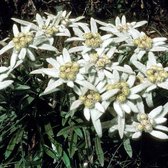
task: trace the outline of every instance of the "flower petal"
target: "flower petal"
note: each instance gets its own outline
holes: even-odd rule
[[[151,135],[159,139],[168,139],[168,135],[165,134],[165,133],[158,131],[153,130],[153,131],[150,132]]]
[[[14,47],[14,45],[12,41],[10,42],[2,48],[1,47],[0,54],[1,55],[7,51]]]
[[[96,101],[95,107],[97,110],[103,113],[105,112],[105,110],[101,103],[97,102]]]
[[[83,113],[84,111],[84,115],[87,121],[88,120],[89,122],[90,118],[90,109],[85,107]]]
[[[127,99],[127,104],[128,104],[131,110],[132,111],[136,113],[138,113],[138,109],[136,105],[132,102],[128,100]]]
[[[103,93],[101,97],[102,97],[102,100],[108,100],[109,99],[119,92],[119,89],[112,89],[114,90],[110,90],[104,93]]]
[[[125,122],[125,117],[122,117],[118,116],[118,129],[120,138],[122,139],[124,134]]]
[[[77,100],[73,102],[70,108],[70,110],[74,110],[78,108],[82,103],[82,101],[81,100]]]
[[[13,82],[12,80],[8,80],[0,82],[0,90],[4,89],[11,85]]]
[[[141,137],[140,136],[142,135],[142,132],[138,131],[140,132],[135,132],[132,136],[133,139],[137,139]]]
[[[154,128],[159,130],[168,132],[168,127],[160,125],[156,125]]]
[[[124,111],[129,114],[130,112],[131,114],[131,110],[129,106],[130,105],[125,104],[127,103],[123,103],[122,102],[121,107],[123,110]]]
[[[58,90],[58,88],[57,87],[63,84],[63,81],[59,79],[58,80],[48,85],[47,87],[41,95],[40,93],[40,96],[52,93]]]
[[[167,120],[168,119],[164,118],[159,117],[159,118],[154,119],[155,123],[158,124],[162,124],[166,122]]]
[[[16,24],[14,24],[13,27],[13,33],[15,37],[19,34],[19,30]]]
[[[121,108],[119,103],[118,103],[116,100],[113,104],[114,109],[119,116],[122,117],[124,116],[124,113]]]
[[[10,59],[10,65],[12,69],[14,66],[15,66],[18,55],[18,53],[14,52],[13,52]]]
[[[154,118],[158,116],[156,115],[159,115],[163,109],[163,106],[158,106],[158,107],[152,110],[148,115],[150,118]]]
[[[90,21],[91,29],[92,34],[93,33],[97,33],[98,31],[97,24],[96,26],[96,22],[92,17]]]
[[[26,48],[22,48],[18,56],[18,58],[22,60],[25,59],[26,53],[26,51],[27,53]]]

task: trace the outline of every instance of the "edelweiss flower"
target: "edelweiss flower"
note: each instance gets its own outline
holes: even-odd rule
[[[37,25],[31,22],[29,22],[22,20],[14,18],[12,18],[14,21],[20,23],[22,25],[27,25],[25,26],[31,25],[31,27],[34,31],[35,29],[36,34],[35,36],[40,39],[44,41],[47,40],[51,43],[49,44],[52,45],[54,41],[54,36],[70,36],[70,32],[69,31],[65,26],[61,24],[62,16],[62,10],[60,13],[59,11],[57,15],[54,15],[48,14],[48,16],[47,18],[43,17],[39,14],[37,12],[35,21],[37,24]],[[46,38],[43,37],[45,36]]]
[[[107,85],[106,88],[107,89],[106,96],[104,95],[106,98],[107,99],[112,98],[109,100],[113,103],[113,107],[115,111],[118,116],[118,126],[119,134],[121,138],[123,137],[125,122],[125,113],[129,114],[132,112],[138,113],[138,110],[137,105],[138,101],[141,101],[141,99],[140,95],[136,94],[141,90],[136,88],[140,86],[135,86],[136,76],[132,70],[132,74],[122,73],[121,75],[118,71],[114,70],[113,73],[113,78],[109,80]],[[127,69],[131,70],[129,66],[127,64]]]
[[[95,129],[97,133],[101,138],[102,134],[102,128],[100,120],[101,115],[103,114],[109,105],[110,103],[106,101],[104,96],[105,94],[105,87],[106,81],[100,81],[99,78],[95,78],[97,79],[93,82],[96,89],[97,90],[92,90],[85,87],[77,88],[75,88],[75,92],[79,95],[79,99],[73,102],[70,108],[70,110],[73,110],[77,108],[81,105],[85,105],[84,106],[83,112],[85,117],[88,121],[91,119],[93,123]]]
[[[40,29],[38,30],[36,31],[40,31],[41,29],[42,34],[44,34],[48,37],[50,38],[50,37],[52,38],[54,36],[70,36],[70,32],[69,31],[65,26],[61,25],[60,26],[61,18],[61,13],[59,13],[54,17],[48,16],[48,18],[46,19],[42,18],[39,14],[36,14],[36,21]]]
[[[104,24],[103,22],[97,21],[99,23],[104,26],[102,27],[100,27],[100,29],[111,33],[114,34],[119,37],[123,37],[121,36],[126,37],[124,36],[128,37],[130,36],[130,32],[134,29],[135,29],[147,23],[147,21],[134,22],[128,23],[130,22],[126,22],[126,18],[124,14],[121,18],[121,19],[117,16],[115,20],[115,25],[109,23],[107,24],[108,23]]]
[[[72,62],[71,57],[68,52],[64,47],[63,51],[63,55],[57,56],[56,59],[50,58],[48,58],[46,59],[50,66],[49,68],[44,68],[35,70],[30,73],[33,74],[45,74],[49,76],[51,78],[49,82],[47,87],[43,93],[43,95],[46,94],[53,92],[59,86],[65,83],[70,87],[73,88],[75,83],[79,85],[84,86],[89,88],[94,89],[94,86],[87,81],[85,80],[84,73],[86,73],[84,68],[82,66],[79,61],[73,61]]]
[[[112,63],[112,59],[113,55],[115,52],[116,48],[114,47],[109,50],[108,51],[104,49],[97,50],[97,52],[92,52],[84,54],[82,56],[84,60],[87,65],[87,66],[92,73],[92,71],[96,73],[97,73],[98,76],[100,80],[102,80],[106,77],[110,77],[111,73],[111,66],[114,66],[112,65],[116,63]]]
[[[30,58],[30,60],[34,61],[35,59],[35,57],[32,51],[31,50],[31,45],[33,41],[34,36],[32,32],[30,30],[30,26],[25,27],[21,27],[21,32],[19,32],[18,28],[14,23],[13,28],[13,30],[14,38],[5,46],[0,50],[0,55],[1,55],[5,52],[11,49],[13,49],[13,51],[10,60],[10,66],[13,67],[15,66],[17,60],[20,59],[24,59],[26,55]]]
[[[77,35],[77,37],[73,37],[69,38],[66,40],[67,42],[76,41],[81,41],[83,45],[81,46],[74,47],[69,50],[69,52],[74,52],[83,51],[81,52],[86,53],[92,50],[95,50],[102,47],[105,48],[109,43],[108,39],[112,36],[108,34],[102,36],[99,34],[98,29],[96,23],[96,22],[92,17],[90,20],[90,29],[87,24],[83,23],[78,23],[78,26],[74,27],[73,28],[75,35]]]
[[[141,60],[141,59],[145,54],[145,53],[149,54],[150,53],[164,51],[168,51],[168,49],[165,44],[167,44],[164,42],[168,39],[164,37],[157,37],[153,38],[153,39],[148,36],[143,32],[140,32],[136,30],[135,30],[131,32],[132,34],[133,39],[131,43],[136,47],[137,47],[134,52],[134,53],[131,58],[131,63],[134,60]]]
[[[41,44],[40,39],[35,38],[34,35],[33,31],[31,31],[31,25],[25,27],[21,26],[21,30],[19,33],[19,30],[16,24],[14,24],[13,27],[13,32],[14,36],[12,40],[5,46],[0,50],[0,55],[1,55],[7,51],[11,49],[13,49],[13,51],[10,60],[10,67],[13,68],[16,64],[18,60],[24,60],[26,56],[32,61],[35,61],[35,58],[34,49],[42,49],[52,51],[57,51],[56,48],[48,44]]]
[[[133,61],[133,63],[136,67],[142,74],[141,81],[141,85],[144,85],[145,92],[144,96],[146,97],[146,100],[148,104],[150,107],[153,106],[152,96],[152,92],[151,91],[157,88],[162,88],[168,90],[168,67],[164,68],[163,67],[161,63],[157,63],[155,56],[151,53],[149,55],[149,60],[148,58],[147,64],[146,66],[138,61]]]
[[[168,135],[167,135],[163,132],[168,132],[168,127],[161,125],[164,124],[167,120],[164,116],[167,114],[168,110],[168,103],[167,103],[163,106],[155,107],[157,108],[153,109],[150,113],[146,114],[143,107],[140,109],[144,111],[141,111],[137,116],[137,121],[134,121],[132,125],[130,125],[126,126],[126,131],[132,133],[132,138],[135,139],[139,138],[142,134],[142,132],[144,132],[148,133],[153,136],[159,139],[168,139]]]

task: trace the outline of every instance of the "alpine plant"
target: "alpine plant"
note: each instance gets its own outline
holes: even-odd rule
[[[15,22],[13,25],[13,35],[1,41],[2,46],[0,50],[0,55],[9,54],[9,62],[1,64],[0,71],[0,90],[5,89],[14,85],[17,78],[14,74],[15,70],[19,70],[24,67],[33,79],[40,83],[41,86],[39,96],[49,95],[52,101],[54,93],[64,91],[65,97],[69,96],[69,109],[68,113],[75,111],[74,115],[78,114],[78,116],[84,117],[86,123],[91,121],[96,134],[100,137],[107,133],[104,127],[104,122],[109,122],[108,128],[109,134],[116,131],[120,138],[126,138],[139,139],[145,132],[158,139],[168,139],[168,128],[166,124],[168,110],[168,103],[166,97],[161,94],[159,96],[164,99],[164,103],[156,105],[157,92],[168,90],[168,70],[167,63],[163,62],[162,56],[168,51],[167,38],[163,37],[151,37],[149,33],[143,32],[139,29],[147,23],[147,21],[133,22],[128,22],[125,16],[119,17],[117,16],[114,24],[100,21],[92,18],[87,22],[83,21],[83,16],[75,18],[71,18],[71,13],[66,11],[59,11],[56,15],[48,13],[43,16],[37,13],[35,18],[32,22],[14,18],[11,19]]]

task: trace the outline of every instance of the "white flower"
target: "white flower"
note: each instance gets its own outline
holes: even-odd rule
[[[10,66],[13,67],[15,66],[17,60],[19,59],[23,60],[27,55],[33,62],[35,59],[35,58],[34,54],[31,49],[32,46],[31,46],[34,37],[33,32],[30,31],[30,26],[25,27],[21,27],[21,32],[19,32],[18,28],[14,23],[13,28],[13,32],[14,36],[12,40],[5,46],[0,50],[0,55],[1,55],[5,52],[11,49],[13,49],[13,51],[10,60]]]
[[[118,63],[114,63],[112,62],[113,54],[115,53],[116,49],[116,47],[113,47],[109,50],[101,49],[97,50],[94,52],[93,52],[82,54],[83,60],[84,58],[85,63],[89,69],[90,73],[97,73],[94,75],[97,75],[100,80],[104,80],[105,77],[109,77],[112,76],[111,71],[112,69],[110,68],[114,65],[112,64],[117,64],[118,66]]]
[[[141,109],[142,110],[137,116],[137,121],[134,121],[132,125],[130,125],[126,126],[126,131],[132,133],[132,138],[135,139],[139,138],[142,134],[142,132],[144,132],[148,133],[154,137],[160,139],[168,139],[168,135],[167,135],[163,132],[168,132],[168,127],[167,127],[163,125],[167,120],[165,117],[168,111],[167,104],[168,106],[168,103],[163,106],[159,106],[154,109],[149,113],[145,113],[144,108],[143,106]]]
[[[147,98],[146,99],[148,106],[153,106],[152,94],[152,90],[156,89],[157,88],[162,88],[168,90],[168,67],[164,68],[161,63],[157,63],[155,56],[151,53],[150,52],[149,57],[146,66],[138,61],[133,61],[133,63],[136,67],[141,73],[141,85],[144,85],[145,92],[143,96]]]
[[[63,55],[57,56],[56,59],[50,58],[48,58],[46,59],[49,64],[50,67],[48,68],[44,68],[35,70],[30,73],[33,74],[45,74],[49,76],[51,78],[49,82],[47,87],[43,93],[43,95],[46,94],[53,92],[59,86],[65,83],[70,87],[73,88],[75,84],[87,87],[93,89],[94,89],[94,86],[85,79],[84,72],[86,74],[84,66],[83,68],[81,63],[80,65],[80,61],[72,61],[71,58],[70,54],[68,53],[67,49],[64,48],[63,51]]]
[[[11,18],[16,22],[26,26],[31,25],[31,27],[36,33],[36,35],[39,39],[40,37],[41,36],[46,36],[46,39],[43,40],[49,40],[50,44],[52,45],[54,41],[54,36],[70,36],[70,32],[69,31],[65,26],[61,24],[62,19],[63,11],[60,12],[59,11],[57,15],[54,15],[47,13],[47,18],[37,13],[36,16],[35,23],[30,22],[14,18]]]
[[[7,51],[12,49],[13,50],[12,53],[10,60],[10,66],[13,68],[18,60],[25,60],[26,56],[27,57],[32,61],[35,61],[36,58],[35,57],[34,49],[42,49],[52,51],[57,51],[56,48],[48,44],[41,44],[41,39],[37,39],[34,37],[34,33],[35,32],[31,31],[31,25],[25,26],[26,27],[21,26],[21,30],[20,32],[16,24],[14,24],[13,27],[13,32],[14,36],[12,40],[5,46],[0,50],[0,55],[1,55]]]
[[[100,120],[100,118],[105,111],[109,105],[110,103],[106,101],[104,96],[106,81],[100,81],[99,78],[96,78],[93,82],[94,87],[95,85],[96,90],[92,90],[85,87],[77,88],[76,86],[75,91],[79,96],[79,99],[73,102],[70,108],[70,110],[73,110],[77,108],[81,105],[85,105],[84,106],[83,112],[85,117],[88,121],[91,119],[95,129],[97,133],[101,138],[102,134],[102,128]]]
[[[116,35],[116,36],[120,37],[124,36],[123,37],[127,36],[125,37],[129,37],[131,33],[130,33],[132,30],[137,28],[147,23],[147,21],[134,22],[128,23],[130,22],[126,22],[126,18],[124,14],[121,18],[121,19],[117,16],[115,20],[115,25],[109,23],[107,24],[108,23],[105,24],[99,21],[96,21],[99,23],[104,26],[102,27],[100,27],[100,29],[111,33]]]
[[[46,35],[49,38],[54,39],[51,37],[56,36],[70,36],[70,32],[69,31],[65,26],[61,24],[62,18],[62,12],[60,12],[56,15],[50,15],[49,13],[47,19],[43,17],[42,17],[38,14],[36,14],[36,21],[38,25],[38,30],[36,30],[39,35],[42,34]]]
[[[168,51],[168,47],[164,44],[167,44],[164,42],[168,39],[164,37],[157,37],[153,38],[153,39],[148,36],[143,32],[140,32],[136,30],[135,30],[133,31],[132,32],[132,36],[133,38],[131,43],[130,41],[130,45],[132,43],[133,46],[137,47],[134,52],[134,53],[131,58],[131,63],[134,60],[141,60],[142,57],[147,53],[147,54],[155,52],[166,51]]]
[[[85,23],[77,23],[79,24],[75,27],[74,25],[73,30],[74,32],[77,37],[73,37],[69,38],[66,40],[67,42],[76,41],[81,41],[82,43],[82,45],[80,46],[74,47],[69,50],[71,52],[75,52],[82,51],[82,53],[86,53],[92,50],[94,50],[102,47],[105,48],[109,43],[109,38],[112,36],[108,34],[102,36],[99,34],[98,29],[96,22],[92,17],[90,20],[90,29],[89,26]]]
[[[138,113],[138,110],[137,103],[142,100],[141,99],[140,95],[137,93],[139,92],[143,89],[142,86],[135,85],[136,77],[135,73],[132,70],[132,74],[122,73],[120,74],[118,71],[114,70],[113,71],[113,78],[109,80],[107,85],[106,88],[108,90],[105,97],[113,103],[113,107],[118,117],[118,129],[120,137],[122,138],[124,133],[125,119],[125,113],[128,114],[129,114],[132,112]],[[127,69],[131,70],[129,66],[127,64]],[[117,93],[116,91],[114,95],[114,90],[117,90]]]

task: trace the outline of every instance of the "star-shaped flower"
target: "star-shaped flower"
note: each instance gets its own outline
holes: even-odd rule
[[[111,36],[112,35],[108,34],[102,36],[99,34],[97,25],[95,19],[91,18],[90,21],[90,29],[89,26],[85,23],[79,23],[78,26],[74,27],[73,26],[73,30],[75,34],[78,37],[73,37],[69,38],[66,40],[67,42],[76,41],[81,41],[83,45],[74,47],[69,50],[71,52],[77,52],[82,51],[82,53],[86,53],[92,51],[90,50],[95,50],[102,47],[105,48],[109,43],[109,39]]]
[[[57,87],[65,83],[70,87],[73,88],[75,84],[87,87],[91,89],[94,89],[94,87],[91,83],[86,80],[84,74],[88,72],[85,71],[85,67],[82,66],[82,64],[80,64],[80,61],[73,61],[67,49],[64,48],[63,50],[63,54],[59,56],[56,57],[56,59],[51,58],[47,58],[46,60],[49,64],[50,65],[49,68],[44,68],[35,70],[30,73],[33,74],[43,74],[47,75],[51,78],[49,82],[47,87],[43,93],[43,95],[46,94],[50,94],[48,93],[54,92]]]
[[[150,112],[149,113],[145,113],[144,107],[141,108],[142,111],[137,115],[136,121],[134,121],[132,125],[130,125],[126,126],[126,132],[130,132],[132,134],[132,138],[135,139],[139,138],[142,134],[142,132],[144,132],[148,133],[154,137],[160,139],[168,139],[168,135],[165,133],[163,132],[168,132],[168,127],[167,127],[163,125],[167,120],[165,117],[165,116],[168,112],[168,103],[167,103],[163,106],[159,106],[154,109]]]

